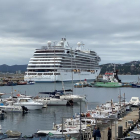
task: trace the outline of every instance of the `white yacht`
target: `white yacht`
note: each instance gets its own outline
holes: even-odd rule
[[[37,131],[37,134],[41,134],[39,133],[43,134],[43,133],[47,135],[51,133],[51,134],[55,135],[59,135],[57,136],[64,134],[64,135],[68,135],[72,137],[78,137],[79,135],[79,130],[73,130],[73,128],[65,128],[62,130],[61,126],[59,129],[55,130],[41,130]]]
[[[20,106],[16,106],[12,104],[15,102],[12,101],[8,101],[7,100],[6,105],[1,103],[0,108],[0,109],[5,111],[6,112],[23,112],[23,108]]]
[[[16,103],[12,103],[16,106],[24,106],[29,110],[31,110],[42,109],[43,105],[43,103],[36,102],[30,98],[24,97],[20,98],[17,98],[17,102]]]
[[[44,46],[40,49],[36,49],[32,58],[31,58],[27,67],[27,71],[25,72],[24,79],[25,81],[29,81],[31,80],[37,82],[48,82],[61,81],[65,81],[78,80],[78,81],[86,79],[87,80],[94,80],[99,75],[100,71],[99,63],[100,59],[100,58],[96,53],[96,52],[90,50],[86,51],[82,49],[84,44],[83,44],[79,42],[77,44],[77,48],[73,48],[73,50],[68,44],[68,43],[65,38],[61,38],[63,39],[56,44],[56,45],[49,41],[47,46]]]
[[[82,121],[80,124],[80,120],[79,118],[73,119],[75,118],[68,118],[70,119],[66,119],[63,124],[63,127],[62,124],[53,124],[53,130],[41,130],[37,131],[38,134],[42,133],[47,134],[51,133],[55,135],[60,135],[64,134],[66,136],[70,135],[69,136],[77,138],[80,134],[80,130],[79,132],[80,128],[82,130],[86,130],[87,128],[87,124],[82,123]]]
[[[51,106],[66,106],[67,102],[67,100],[65,99],[59,99],[51,97],[46,97],[42,98],[39,98],[33,99],[38,102],[43,103],[44,106],[42,107]]]
[[[140,102],[139,97],[131,97],[130,101],[128,102],[132,105],[130,106],[135,106],[136,107],[140,106]]]

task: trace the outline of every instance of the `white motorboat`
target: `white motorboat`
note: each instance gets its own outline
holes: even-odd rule
[[[86,96],[75,95],[71,94],[64,94],[60,96],[60,100],[61,99],[71,100],[72,98],[73,102],[75,102],[86,101]]]
[[[16,106],[24,106],[28,108],[30,110],[42,109],[43,105],[43,103],[36,102],[30,98],[24,97],[26,98],[22,97],[24,98],[17,98],[17,102],[13,104]]]
[[[65,120],[63,124],[63,128],[69,128],[75,130],[81,130],[79,129],[84,130],[87,128],[87,124],[82,122],[80,124],[80,119],[78,118],[69,118]],[[56,130],[60,128],[61,126],[62,128],[62,124],[53,124],[53,130]]]
[[[136,107],[140,106],[140,102],[139,97],[131,97],[130,102],[128,102],[132,105],[130,106],[135,106]]]
[[[47,106],[66,106],[67,102],[68,101],[64,99],[60,99],[51,97],[45,97],[43,98],[39,98],[33,99],[38,102],[43,103],[44,107]]]
[[[80,130],[85,130],[87,129],[87,125],[85,122],[85,124],[81,122],[80,124],[80,119],[78,118],[69,118],[65,120],[62,127],[62,124],[59,124],[53,125],[53,130],[40,130],[36,133],[42,133],[40,134],[44,133],[47,134],[51,133],[55,135],[62,135],[62,132],[64,135],[68,135],[72,137],[78,137],[80,132],[79,130],[82,129]]]
[[[137,137],[135,138],[140,138],[140,130],[138,129],[139,130],[134,130],[130,132],[132,136]]]
[[[23,112],[23,108],[21,106],[17,106],[13,105],[13,101],[7,101],[6,104],[7,105],[5,105],[1,103],[0,108],[0,109],[5,111],[6,112]]]
[[[37,134],[44,134],[42,133],[46,134],[50,134],[50,133],[54,135],[63,135],[61,134],[67,135],[71,137],[78,137],[79,135],[79,130],[74,130],[71,128],[66,128],[62,129],[61,126],[59,129],[55,130],[41,130],[37,131]]]

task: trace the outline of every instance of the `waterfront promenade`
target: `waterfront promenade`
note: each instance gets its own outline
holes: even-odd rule
[[[114,121],[112,124],[111,126],[111,124],[108,126],[104,128],[101,128],[101,137],[102,135],[101,140],[107,140],[108,139],[107,135],[108,131],[108,127],[110,127],[112,130],[112,140],[115,140],[115,137],[117,137],[116,140],[118,137],[118,126],[122,126],[124,132],[125,131],[131,126],[128,126],[128,123],[126,127],[126,121],[130,120],[134,120],[132,121],[137,122],[139,118],[139,110],[137,107],[135,110],[131,111],[126,115],[123,117],[121,121],[116,120],[118,121],[116,121],[116,126]],[[94,139],[93,137],[92,139]]]

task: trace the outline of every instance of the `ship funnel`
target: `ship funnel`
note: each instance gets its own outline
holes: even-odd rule
[[[48,41],[47,43],[50,48],[51,46],[51,41]]]

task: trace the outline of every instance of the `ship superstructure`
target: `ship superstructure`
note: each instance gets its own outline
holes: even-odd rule
[[[30,81],[30,80],[38,82],[47,82],[62,81],[66,81],[77,80],[78,81],[86,79],[89,80],[94,80],[99,75],[100,71],[99,63],[100,59],[100,57],[93,51],[85,51],[81,49],[83,44],[79,42],[77,43],[77,47],[76,49],[72,49],[68,44],[68,43],[65,38],[61,38],[63,39],[56,44],[56,45],[49,41],[48,42],[47,46],[44,46],[40,49],[36,49],[32,58],[31,57],[27,67],[27,71],[25,73],[24,80],[26,81]]]

